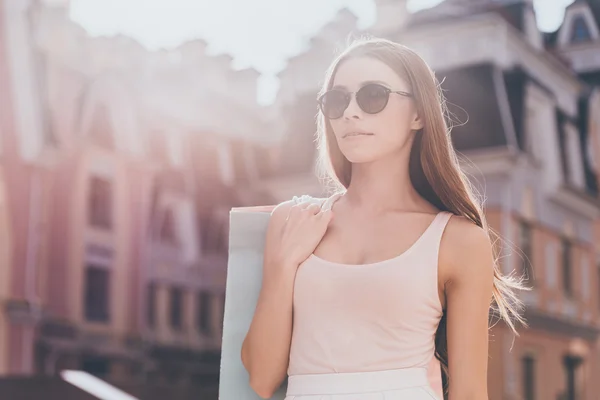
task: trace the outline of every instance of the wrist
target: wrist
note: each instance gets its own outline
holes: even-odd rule
[[[265,256],[264,262],[265,266],[265,270],[272,271],[295,271],[298,267],[300,263],[294,261],[292,257],[281,256],[277,256],[273,255],[274,256]]]
[[[296,270],[297,272],[298,265],[291,262],[272,262],[266,264],[263,273],[263,285],[268,285],[273,284],[277,286],[284,285],[288,282],[293,282],[295,278]]]

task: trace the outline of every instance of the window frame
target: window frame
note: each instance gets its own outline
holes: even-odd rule
[[[111,269],[103,266],[88,262],[85,265],[84,270],[84,293],[83,312],[85,321],[95,323],[102,323],[107,324],[111,322],[111,306],[110,302],[111,296]],[[97,294],[97,286],[91,287],[90,274],[91,272],[105,274],[105,280],[99,285],[104,286],[102,289],[105,293],[101,294]],[[100,305],[93,305],[99,301],[103,304]],[[91,297],[99,297],[97,299]]]
[[[113,214],[114,204],[113,181],[108,178],[96,175],[91,175],[89,179],[88,195],[88,222],[90,226],[95,228],[109,230],[113,229]]]

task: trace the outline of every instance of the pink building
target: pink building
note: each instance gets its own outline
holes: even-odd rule
[[[41,306],[41,283],[39,279],[43,263],[42,251],[44,224],[47,218],[50,184],[52,180],[52,164],[57,152],[52,131],[46,123],[48,116],[47,106],[41,100],[45,87],[39,75],[31,42],[31,31],[26,12],[27,2],[4,1],[0,2],[1,29],[0,34],[0,80],[4,89],[0,95],[2,105],[0,123],[2,155],[0,161],[3,176],[0,212],[3,242],[0,293],[3,305],[0,321],[0,373],[20,374],[32,371],[33,367],[36,324],[40,320]]]
[[[198,39],[171,51],[151,52],[126,37],[93,38],[68,18],[68,1],[49,2],[2,0],[0,4],[0,86],[10,88],[0,92],[0,301],[6,305],[0,312],[0,374],[55,374],[65,368],[83,369],[137,391],[135,383],[178,385],[216,381],[218,375],[226,257],[228,209],[234,206],[256,202],[251,186],[260,174],[262,149],[269,145],[261,108],[255,103],[258,72],[251,70],[233,71],[230,57],[205,55],[206,44]],[[228,88],[235,81],[235,94]]]

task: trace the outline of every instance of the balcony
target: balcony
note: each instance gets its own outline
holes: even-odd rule
[[[150,247],[149,276],[150,279],[158,279],[181,283],[186,286],[193,285],[202,283],[203,286],[209,286],[224,287],[227,270],[227,254],[219,252],[211,252],[207,254],[202,254],[199,260],[192,264],[185,263],[178,248],[162,243],[155,243]]]
[[[600,333],[600,328],[597,322],[593,321],[592,312],[576,301],[572,299],[566,299],[558,300],[554,298],[543,299],[540,291],[535,289],[531,291],[521,293],[521,298],[526,307],[524,315],[530,328],[555,334],[579,338],[590,341],[595,341],[598,337]]]
[[[9,299],[4,303],[5,310],[11,322],[27,325],[30,324],[35,324],[40,321],[43,315],[43,311],[41,307],[38,303],[29,301],[24,299]]]

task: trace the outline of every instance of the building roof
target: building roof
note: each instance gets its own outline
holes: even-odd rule
[[[591,11],[597,25],[600,29],[600,0],[576,0],[566,8],[568,9],[582,4],[587,4]],[[551,48],[556,46],[557,41],[559,32],[563,25],[553,32],[549,32],[544,34],[544,39],[546,46]]]
[[[504,121],[501,110],[509,106],[507,98],[500,91],[503,77],[490,63],[436,72],[446,99],[452,127],[452,137],[455,148],[460,151],[465,151],[490,147],[507,146],[510,142],[511,130],[514,130],[514,121]],[[506,126],[507,122],[512,125]]]
[[[446,98],[452,129],[451,134],[454,147],[460,152],[513,145],[525,152],[526,148],[525,103],[526,85],[533,85],[552,96],[549,90],[519,67],[509,71],[502,71],[489,63],[443,71],[435,71]],[[587,148],[588,98],[581,98],[580,113],[577,118],[568,117],[558,106],[554,110],[556,121],[559,146],[561,167],[566,177],[571,155],[566,151],[565,134],[565,123],[569,122],[578,128],[583,150]],[[599,190],[595,175],[584,150],[582,160],[585,179],[585,193],[592,196],[598,196]]]
[[[577,126],[583,151],[582,150],[584,165],[584,171],[586,187],[588,193],[595,197],[599,197],[600,192],[600,188],[598,185],[598,180],[595,172],[585,150],[589,148],[592,144],[590,142],[591,136],[587,134],[592,128],[590,125],[590,118],[589,118],[591,94],[582,97],[579,102],[579,117]]]
[[[412,15],[407,25],[407,28],[434,23],[449,19],[462,19],[481,14],[492,12],[496,13],[517,29],[523,32],[524,28],[524,12],[527,8],[532,6],[529,2],[501,0],[494,1],[484,0],[447,0],[434,7],[420,11]]]
[[[580,4],[585,4],[586,2],[591,11],[598,26],[600,27],[600,0],[576,0],[567,7],[570,8]]]

